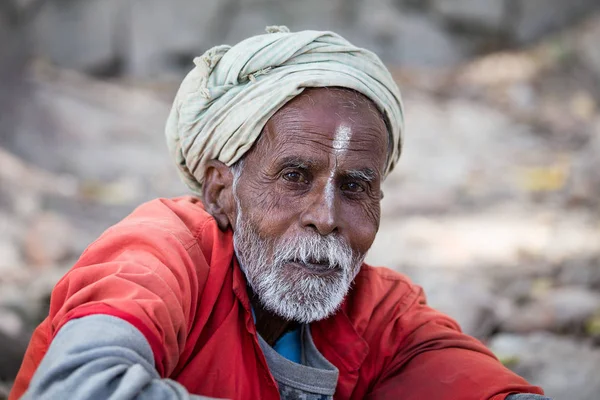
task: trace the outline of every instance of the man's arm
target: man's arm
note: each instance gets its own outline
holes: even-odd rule
[[[469,399],[512,400],[547,399],[540,388],[532,385],[502,365],[499,361],[481,342],[463,333],[454,320],[427,306],[423,292],[418,287],[419,292],[415,299],[392,324],[389,341],[393,342],[393,337],[398,344],[396,350],[385,364],[384,370],[367,397],[370,400],[394,398],[401,394],[405,399]],[[525,396],[540,395],[532,397]]]
[[[154,359],[152,349],[141,332],[132,325],[122,319],[107,315],[92,315],[70,321],[62,327],[55,337],[22,399],[62,399],[66,397],[78,399],[103,399],[126,400],[132,399],[199,400],[208,398],[189,394],[184,387],[170,379],[161,379],[154,366]]]
[[[64,389],[62,399],[76,386],[86,390],[92,387],[96,391],[99,384],[98,377],[85,375],[86,371],[98,372],[101,365],[105,367],[104,375],[125,374],[128,382],[130,375],[146,371],[149,386],[165,390],[173,385],[164,381],[155,381],[154,377],[169,378],[179,362],[179,358],[186,345],[189,323],[193,318],[208,271],[208,265],[198,246],[197,239],[174,213],[162,210],[161,202],[154,201],[141,207],[128,218],[108,230],[84,252],[78,262],[59,282],[53,290],[48,318],[36,329],[11,393],[11,400],[21,397],[33,382],[34,372],[36,385],[29,393],[50,393],[57,394]],[[134,350],[126,347],[139,342],[128,342],[124,332],[119,336],[106,336],[117,342],[93,347],[96,330],[77,326],[86,324],[89,316],[110,316],[134,327],[135,336],[144,338],[143,343],[151,348],[152,357],[148,358],[138,345]],[[64,340],[65,335],[75,328],[83,333],[79,339],[83,341]],[[119,354],[138,355],[129,359],[109,353],[100,353],[100,349],[121,349]],[[111,333],[112,326],[97,328],[104,334]],[[72,360],[72,364],[55,364],[66,357]],[[88,358],[90,348],[98,357]],[[112,385],[119,379],[102,381]],[[139,368],[149,363],[153,369]],[[78,343],[77,347],[71,348],[71,342]],[[42,363],[45,367],[38,373]],[[69,324],[70,330],[63,330]]]

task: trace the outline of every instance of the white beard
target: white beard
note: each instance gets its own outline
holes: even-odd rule
[[[261,237],[250,221],[243,216],[238,202],[238,211],[234,241],[234,249],[242,270],[245,274],[249,284],[265,309],[283,318],[301,323],[308,323],[326,318],[331,315],[339,308],[350,288],[353,280],[360,269],[365,256],[355,256],[350,248],[341,237],[333,235],[323,236],[316,233],[294,238],[269,240]],[[305,263],[317,261],[328,264],[335,271],[325,276],[314,275],[305,269],[288,264],[294,260]]]

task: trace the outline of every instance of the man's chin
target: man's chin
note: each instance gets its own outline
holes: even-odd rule
[[[282,307],[281,302],[278,307],[272,309],[266,306],[264,307],[274,314],[286,320],[292,321],[301,324],[308,324],[323,320],[335,314],[339,308],[339,304],[335,307],[326,309],[324,308],[308,308],[304,307],[300,308],[292,307]]]
[[[278,290],[274,288],[266,292],[257,294],[261,302],[266,309],[282,318],[300,323],[309,323],[328,318],[336,312],[343,301],[347,292],[346,286],[342,279],[332,279],[333,275],[329,277],[320,277],[312,275],[311,272],[301,271],[300,274],[311,274],[310,279],[318,288],[312,288],[317,291],[307,295],[308,289],[299,287],[292,287],[282,288]],[[295,278],[298,278],[298,271],[295,271]],[[326,286],[318,287],[319,283]],[[323,281],[328,281],[325,285]]]

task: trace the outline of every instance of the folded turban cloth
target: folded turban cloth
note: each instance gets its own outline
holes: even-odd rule
[[[230,166],[242,157],[253,145],[270,117],[285,104],[308,87],[342,87],[356,90],[372,100],[387,120],[391,148],[386,173],[390,172],[399,158],[402,143],[403,113],[400,92],[390,73],[376,55],[369,51],[355,46],[333,32],[305,31],[290,33],[286,27],[267,27],[267,34],[251,37],[233,46],[222,45],[213,48],[194,60],[196,66],[184,79],[176,96],[166,127],[166,133],[169,150],[176,162],[183,180],[196,194],[201,194],[207,160],[216,159]]]

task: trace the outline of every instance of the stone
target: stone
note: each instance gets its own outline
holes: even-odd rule
[[[600,46],[598,46],[598,37],[600,37],[600,16],[597,16],[587,23],[583,28],[583,30],[577,41],[578,54],[586,66],[595,74],[598,79],[600,79]]]
[[[463,25],[468,25],[485,30],[494,30],[498,31],[504,28],[506,7],[506,0],[434,0],[431,8],[443,18],[449,20],[454,23],[459,23]]]
[[[238,13],[231,17],[232,21],[223,42],[228,44],[233,45],[248,37],[259,34],[265,33],[266,26],[273,25],[285,25],[293,31],[298,29],[292,22],[292,17],[288,15],[286,11],[281,8],[286,6],[282,3],[278,6],[273,7],[274,9],[266,13],[262,9],[255,7],[245,7]],[[279,16],[271,19],[270,14],[275,14]],[[275,24],[273,21],[277,21]]]
[[[571,260],[563,265],[557,277],[557,282],[561,285],[574,285],[591,288],[600,288],[600,258],[583,258]]]
[[[0,381],[0,399],[4,399],[3,400],[8,398],[11,388],[12,384],[7,382],[4,382]]]
[[[122,54],[120,47],[127,44],[127,38],[119,37],[120,29],[125,27],[123,19],[128,15],[126,8],[127,2],[119,0],[85,0],[83,1],[55,1],[49,2],[42,8],[33,25],[33,43],[37,55],[50,60],[57,65],[69,68],[91,71],[102,69],[115,62]]]
[[[0,307],[0,331],[9,336],[13,337],[17,337],[23,334],[24,324],[21,318],[14,312],[8,309]]]
[[[22,158],[12,153],[9,149],[19,142],[15,139],[7,144],[8,149],[0,148],[0,177],[6,185],[13,189],[6,191],[6,196],[9,197],[14,204],[13,211],[20,215],[25,214],[29,214],[39,208],[39,199],[35,199],[35,195],[41,192],[47,192],[64,195],[71,195],[75,193],[75,186],[72,180],[61,177],[50,173],[43,168],[39,168],[35,165],[27,162]],[[49,148],[40,146],[39,153],[33,153],[37,155],[46,154]],[[26,118],[24,119],[31,120],[36,118]],[[16,130],[21,133],[20,127]],[[38,132],[37,135],[44,136]]]
[[[30,265],[37,267],[45,267],[54,265],[69,258],[74,256],[72,244],[74,233],[72,228],[65,218],[53,213],[45,213],[35,218],[25,237],[24,248],[24,252]]]
[[[522,43],[530,42],[539,38],[544,34],[557,29],[562,28],[578,19],[580,19],[591,12],[600,8],[600,3],[596,0],[574,0],[567,2],[560,0],[518,0],[509,17],[513,24],[512,34],[517,42]]]
[[[428,11],[431,7],[431,0],[395,0],[395,3],[402,9],[411,10]]]
[[[277,9],[276,14],[271,11],[261,10],[264,15],[282,19],[284,21],[269,24],[281,25],[285,24],[294,30],[309,29],[329,29],[334,30],[333,28],[342,25],[341,22],[345,21],[350,23],[354,22],[357,2],[356,0],[333,0],[325,2],[318,0],[306,0],[301,2],[290,1],[288,2],[281,2],[273,1],[270,8]],[[274,6],[277,2],[280,6]]]
[[[575,159],[573,164],[573,169],[570,181],[569,193],[570,193],[574,202],[581,204],[581,203],[596,206],[600,205],[600,174],[596,171],[600,171],[600,158],[596,156],[600,151],[600,117],[597,117],[593,123],[591,128],[592,134],[588,142]]]
[[[229,31],[230,22],[237,12],[236,7],[231,7],[231,1],[210,0],[199,2],[192,0],[173,0],[168,2],[161,0],[130,1],[130,16],[125,25],[129,30],[129,45],[125,68],[127,75],[139,78],[162,78],[187,72],[193,68],[193,58],[200,55],[210,47],[220,44]]]
[[[507,332],[527,333],[535,331],[550,330],[555,323],[555,319],[551,310],[538,303],[534,303],[519,307],[514,307],[510,313],[505,314],[503,319],[500,324],[500,330]]]
[[[14,338],[5,334],[0,331],[0,353],[3,357],[0,357],[0,382],[8,382],[13,381],[20,367],[27,345],[27,341],[22,338]]]
[[[491,349],[501,360],[505,360],[508,367],[532,383],[543,388],[547,396],[557,399],[582,400],[596,399],[600,390],[600,381],[597,376],[600,368],[600,349],[593,347],[590,343],[572,338],[563,337],[548,333],[537,333],[529,335],[522,335],[503,333],[495,336],[487,343]]]
[[[5,274],[10,271],[22,267],[23,263],[17,244],[12,240],[0,236],[0,273]]]
[[[496,285],[497,291],[503,296],[511,299],[516,303],[521,303],[525,302],[529,299],[534,288],[534,280],[528,277],[520,276],[513,271],[509,276],[504,276],[497,280]],[[508,270],[504,270],[503,272],[508,272]]]
[[[272,0],[207,0],[200,3],[193,0],[175,0],[168,2],[161,0],[86,0],[82,1],[52,1],[44,6],[34,22],[32,39],[36,54],[61,66],[104,74],[122,74],[139,78],[178,79],[193,66],[190,60],[210,47],[225,42],[234,43],[245,37],[262,32],[265,25],[288,25],[292,30],[307,29],[330,29],[340,32],[354,42],[377,52],[386,62],[411,66],[448,66],[455,65],[485,46],[494,45],[496,32],[511,37],[518,43],[531,41],[548,31],[565,26],[599,6],[597,0],[575,0],[568,3],[560,0],[431,0],[427,1],[405,0],[334,0],[326,2],[316,0],[280,2]]]
[[[414,67],[449,67],[457,65],[465,57],[466,51],[458,40],[445,32],[435,20],[426,14],[415,12],[407,12],[403,13],[391,8],[374,8],[367,2],[363,2],[363,7],[358,24],[362,27],[361,32],[351,39],[354,43],[360,46],[367,47],[376,53],[386,62],[397,66]]]
[[[569,259],[580,254],[600,254],[600,243],[597,239],[600,232],[600,227],[589,223],[590,216],[564,211],[559,218],[550,218],[541,210],[527,210],[521,207],[494,207],[468,213],[455,212],[442,215],[408,215],[382,220],[379,232],[369,254],[369,259],[375,264],[388,266],[393,268],[402,265],[452,269],[475,268],[483,266],[503,266],[515,268],[520,272],[538,268],[539,263],[543,261],[546,265]],[[433,172],[430,176],[431,181],[442,178]],[[416,175],[425,172],[417,169],[408,169]],[[423,163],[423,170],[428,167]]]
[[[543,301],[548,307],[552,309],[555,320],[556,328],[561,329],[566,329],[581,326],[587,319],[600,312],[600,293],[580,287],[564,287],[552,290]]]
[[[542,296],[516,309],[504,319],[501,323],[501,329],[510,332],[528,332],[545,330],[559,332],[569,331],[576,333],[580,331],[588,319],[600,312],[600,293],[580,287],[570,287],[556,288],[549,290]]]
[[[55,197],[73,198],[82,193],[84,181],[91,186],[118,186],[129,185],[135,199],[131,202],[138,203],[155,196],[158,192],[148,195],[148,188],[162,186],[164,196],[176,186],[183,188],[166,150],[164,139],[164,124],[171,106],[151,92],[141,89],[125,88],[118,85],[95,81],[74,73],[57,75],[50,83],[41,78],[33,83],[34,101],[22,110],[30,118],[22,118],[5,157],[0,150],[0,167],[5,164],[15,170],[15,184],[26,181],[28,189],[45,192]],[[87,120],[87,129],[81,129],[80,120]],[[40,115],[52,120],[50,125]],[[19,158],[12,156],[10,152],[18,154]],[[37,147],[29,144],[38,143]]]
[[[0,286],[0,315],[5,315],[7,323],[8,329],[0,329],[6,335],[11,335],[18,330],[20,334],[12,336],[17,337],[27,336],[26,333],[31,333],[40,322],[48,316],[50,295],[56,284],[65,274],[73,264],[69,264],[66,266],[62,266],[32,271],[22,277],[18,281],[8,282]]]

